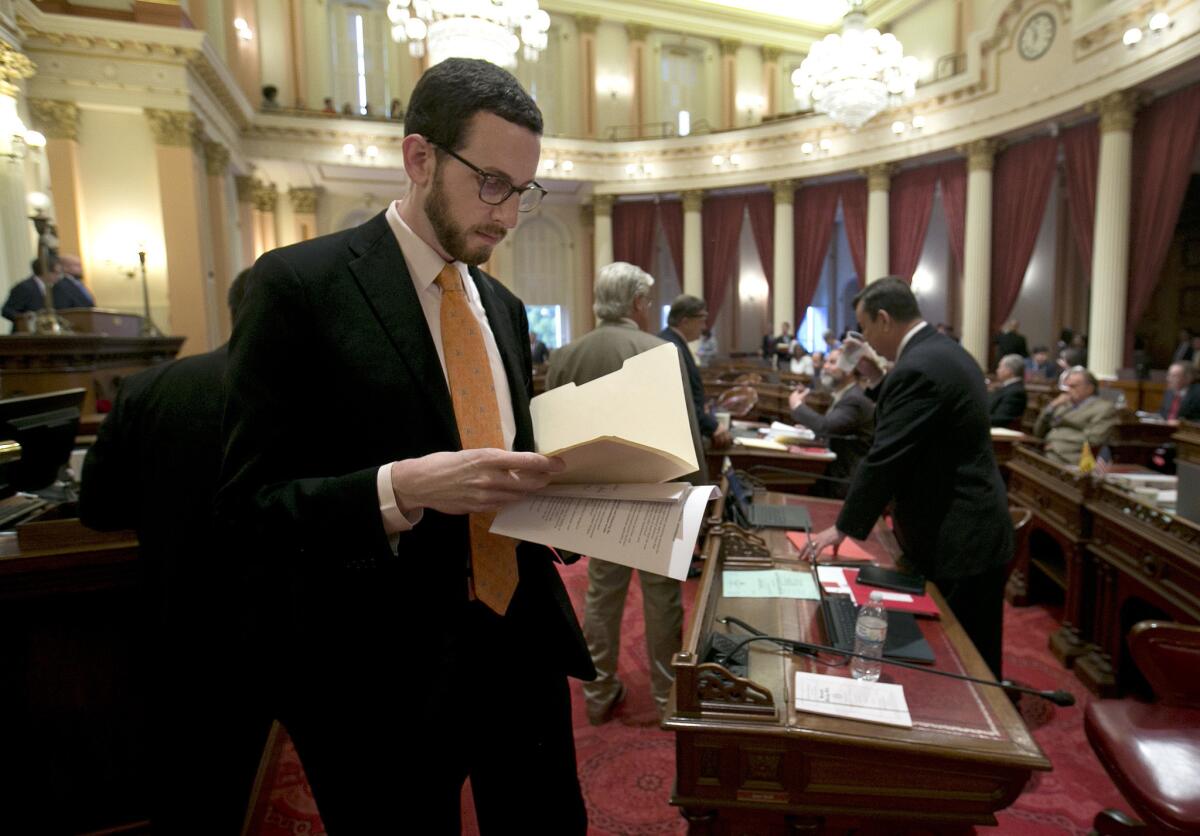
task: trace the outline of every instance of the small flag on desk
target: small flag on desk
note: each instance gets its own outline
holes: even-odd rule
[[[1095,469],[1096,463],[1094,456],[1089,443],[1085,440],[1082,449],[1078,465],[1081,473],[1089,473]]]

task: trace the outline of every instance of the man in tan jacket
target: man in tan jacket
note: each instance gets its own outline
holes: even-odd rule
[[[1066,391],[1043,408],[1034,426],[1034,435],[1044,439],[1044,452],[1049,458],[1067,465],[1078,465],[1085,440],[1095,454],[1109,440],[1118,418],[1114,405],[1097,395],[1097,380],[1086,368],[1076,366],[1069,371],[1065,381]]]

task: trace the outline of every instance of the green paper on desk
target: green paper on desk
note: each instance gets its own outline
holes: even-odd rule
[[[784,598],[806,600],[819,600],[819,594],[811,572],[807,571],[777,570],[752,570],[750,571],[723,571],[722,576],[723,586],[722,595],[727,598]]]

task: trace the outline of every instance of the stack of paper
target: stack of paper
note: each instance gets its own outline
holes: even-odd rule
[[[800,711],[877,723],[905,728],[912,728],[912,722],[902,686],[890,683],[866,682],[847,677],[795,672],[795,709]]]

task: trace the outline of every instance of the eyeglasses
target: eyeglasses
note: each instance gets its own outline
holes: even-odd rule
[[[472,170],[480,179],[479,199],[488,205],[500,205],[506,202],[514,193],[519,195],[518,211],[524,214],[538,208],[547,191],[535,182],[523,187],[517,187],[505,178],[485,171],[454,152],[429,139],[430,144],[449,155]]]

